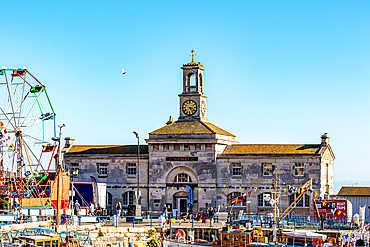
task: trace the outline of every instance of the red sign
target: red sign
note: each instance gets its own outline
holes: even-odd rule
[[[328,219],[332,219],[341,220],[346,219],[349,215],[352,216],[352,203],[347,200],[323,200],[321,201],[316,201],[316,203],[320,216],[323,215]],[[316,212],[316,210],[314,210],[314,216],[317,217]]]

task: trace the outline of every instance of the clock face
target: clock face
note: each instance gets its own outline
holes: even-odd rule
[[[184,102],[182,106],[182,110],[185,114],[189,116],[195,114],[197,110],[197,105],[195,101],[191,100],[188,100]]]
[[[204,118],[206,114],[206,103],[207,102],[203,101],[201,103],[201,113]]]

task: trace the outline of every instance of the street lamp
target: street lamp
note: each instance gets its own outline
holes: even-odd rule
[[[71,172],[70,174],[72,182],[71,181],[72,189],[72,193],[71,198],[72,196],[71,205],[72,210],[73,210],[74,202],[74,184],[73,182],[74,178],[77,178],[79,173],[79,169],[77,168],[75,168],[71,167]]]
[[[137,167],[136,171],[137,175],[137,186],[136,203],[135,216],[141,216],[141,211],[142,210],[138,211],[139,205],[139,184],[140,174],[139,169],[140,165],[139,161],[140,151],[140,144],[139,146],[140,139],[139,134],[137,132],[133,131],[136,137],[138,142],[137,147]],[[137,215],[138,212],[140,212],[140,215]]]

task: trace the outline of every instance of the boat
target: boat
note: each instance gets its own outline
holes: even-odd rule
[[[180,229],[176,231],[174,239],[165,239],[161,242],[163,247],[184,247],[215,246],[222,246],[245,247],[271,247],[284,246],[281,238],[279,243],[272,243],[268,242],[268,237],[263,236],[262,228],[248,229],[237,228],[231,229],[228,227],[224,227],[218,231],[218,238],[213,241],[209,242],[205,240],[201,239],[197,239],[193,240],[193,237],[189,237],[189,241],[186,240],[186,236],[183,230]]]
[[[308,244],[312,244],[317,241],[322,243],[327,239],[327,235],[317,233],[307,230],[296,230],[294,231],[283,231],[282,234],[283,238],[285,238],[285,242],[287,243],[291,243],[296,242],[303,243],[304,245]]]

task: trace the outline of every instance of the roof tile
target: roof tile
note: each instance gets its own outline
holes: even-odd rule
[[[272,155],[287,154],[306,154],[304,155],[310,154],[310,155],[314,154],[318,154],[320,148],[320,144],[234,144],[226,147],[223,153],[225,155],[261,155],[274,154]]]

